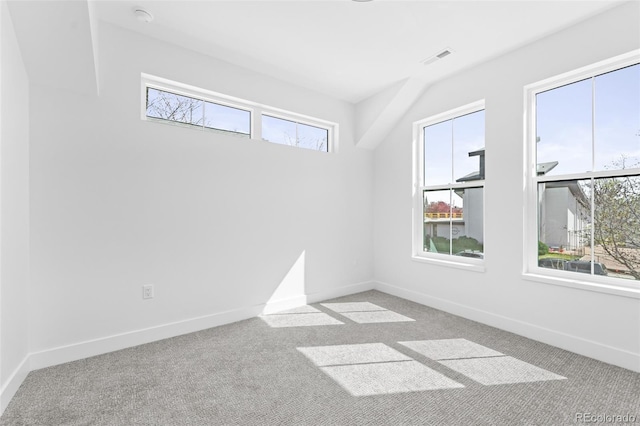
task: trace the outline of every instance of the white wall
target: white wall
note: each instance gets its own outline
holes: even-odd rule
[[[28,249],[29,231],[29,160],[28,79],[22,60],[9,13],[5,2],[0,2],[0,91],[1,95],[0,112],[0,304],[0,413],[2,412],[28,372],[27,358],[28,350],[28,299],[29,259]]]
[[[640,34],[638,23],[640,4],[633,1],[513,52],[453,76],[429,88],[375,152],[374,219],[374,254],[375,276],[382,290],[418,300],[436,307],[620,365],[640,371],[640,305],[637,299],[528,281],[522,279],[523,219],[523,86],[565,72],[636,49],[640,46]],[[486,99],[486,133],[485,272],[473,272],[411,261],[412,155],[412,122],[481,99]]]
[[[30,347],[35,368],[231,320],[256,315],[277,291],[276,298],[301,301],[306,296],[348,293],[371,284],[373,269],[372,216],[373,153],[354,147],[353,106],[349,104],[161,42],[101,22],[99,33],[100,97],[92,97],[43,86],[31,86],[31,255],[32,275]],[[339,154],[328,154],[145,121],[140,118],[140,76],[142,72],[339,123],[340,129]],[[192,325],[156,333],[155,327],[196,318]],[[155,285],[155,299],[142,300],[142,284]]]

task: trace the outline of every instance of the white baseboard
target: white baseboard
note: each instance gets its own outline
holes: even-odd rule
[[[379,291],[453,314],[516,334],[597,360],[631,370],[640,373],[640,354],[613,347],[525,322],[471,307],[411,290],[406,289],[381,282],[375,282],[375,289]]]
[[[4,386],[0,390],[0,416],[30,371],[70,362],[172,337],[223,325],[255,317],[267,313],[271,313],[329,299],[348,295],[374,289],[375,283],[370,281],[318,292],[307,295],[300,295],[289,298],[272,301],[263,304],[226,311],[128,332],[85,341],[35,352],[29,353]]]
[[[29,355],[27,355],[10,376],[5,384],[1,384],[0,391],[0,417],[4,411],[22,383],[25,379],[30,371]]]
[[[144,329],[137,330],[50,349],[30,354],[30,367],[34,370],[94,356],[122,349],[202,330],[243,320],[258,316],[263,311],[265,304],[232,310],[160,325]]]
[[[289,298],[272,301],[262,304],[213,314],[160,325],[153,327],[95,339],[45,350],[29,354],[29,367],[34,370],[90,357],[147,343],[177,336],[235,322],[255,317],[265,313],[271,313],[300,306],[305,304],[374,289],[374,282],[365,282],[305,295],[300,295]]]
[[[307,295],[307,303],[315,303],[330,299],[336,298],[371,290],[375,289],[376,282],[372,281],[367,281],[333,289],[325,290],[313,293]]]
[[[266,315],[298,307],[307,304],[307,295],[299,295],[284,299],[280,299],[273,301],[268,301],[265,305],[262,311],[262,315]]]

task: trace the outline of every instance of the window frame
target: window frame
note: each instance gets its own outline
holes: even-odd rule
[[[640,299],[640,282],[636,281],[598,275],[560,271],[539,266],[537,249],[538,233],[538,184],[543,183],[561,181],[619,177],[633,175],[640,176],[640,168],[617,170],[602,170],[547,176],[538,176],[537,169],[536,128],[537,122],[536,95],[540,93],[640,63],[640,49],[639,49],[530,84],[524,87],[524,124],[523,128],[524,168],[524,203],[523,228],[524,232],[523,245],[523,278],[532,281],[635,298]]]
[[[327,145],[326,150],[315,150],[302,147],[304,149],[320,152],[332,152],[331,147],[332,135],[333,127],[330,128],[325,126],[318,125],[316,121],[312,121],[301,116],[297,118],[281,113],[277,112],[274,110],[262,109],[260,115],[260,123],[262,123],[262,118],[265,116],[291,122],[297,125],[304,125],[321,129],[327,131]],[[261,140],[271,143],[284,146],[299,147],[271,141],[264,138],[264,135],[261,134]]]
[[[326,153],[338,153],[338,145],[339,125],[337,123],[255,102],[235,97],[141,72],[141,119],[145,121],[183,127],[248,139],[291,148],[298,148],[300,147],[269,142],[262,138],[262,114],[266,115],[327,130],[327,150],[317,150],[301,148],[307,151]],[[147,88],[150,88],[196,99],[248,112],[250,113],[250,135],[238,132],[228,131],[221,129],[209,128],[203,125],[197,125],[147,116]]]
[[[485,228],[485,179],[469,182],[453,182],[445,184],[432,185],[424,186],[424,129],[429,126],[447,121],[477,112],[485,110],[485,100],[483,99],[413,122],[413,189],[412,198],[413,202],[412,215],[412,250],[411,257],[414,261],[450,267],[479,272],[485,272],[485,259],[480,259],[448,254],[424,252],[424,191],[433,190],[444,190],[467,189],[482,187],[483,193],[483,235]],[[485,135],[486,133],[486,121],[485,123]]]

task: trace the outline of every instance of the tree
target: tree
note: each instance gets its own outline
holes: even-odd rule
[[[595,207],[594,212],[594,244],[601,246],[605,253],[619,263],[623,265],[636,280],[640,280],[640,176],[625,176],[613,178],[595,179],[593,186],[593,194]],[[621,161],[613,163],[613,168],[618,169],[628,168],[623,157]],[[631,167],[639,167],[640,164],[636,164]]]
[[[285,131],[283,133],[286,145],[307,148],[319,151],[327,151],[327,137],[314,138],[306,137],[307,136],[291,135],[289,132]]]
[[[147,96],[147,116],[185,123],[202,126],[203,122],[203,101],[196,99],[167,92],[153,89],[148,89]]]
[[[448,213],[451,211],[454,213],[462,213],[463,209],[454,206],[453,208],[447,203],[443,201],[433,201],[425,205],[425,213]]]

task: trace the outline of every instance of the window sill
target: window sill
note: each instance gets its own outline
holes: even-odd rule
[[[551,285],[558,285],[571,288],[608,294],[636,299],[640,299],[640,288],[632,288],[600,283],[584,281],[576,279],[556,277],[552,276],[533,273],[523,273],[523,279]]]
[[[455,261],[444,259],[439,259],[414,255],[412,255],[411,259],[416,262],[429,264],[446,267],[459,269],[476,272],[485,272],[485,268],[484,263],[470,263]]]

